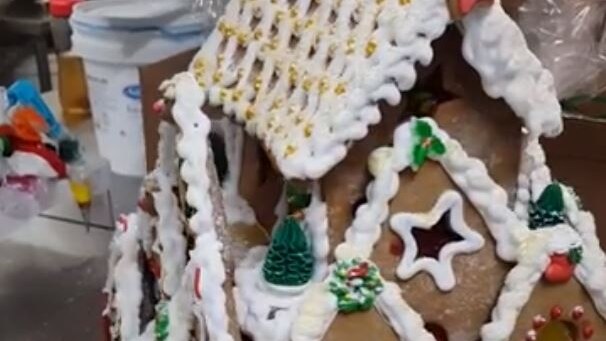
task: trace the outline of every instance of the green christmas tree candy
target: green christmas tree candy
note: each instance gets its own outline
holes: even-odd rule
[[[154,328],[155,340],[158,341],[164,341],[168,338],[169,330],[169,326],[168,305],[166,301],[161,301],[156,307],[155,330]]]
[[[263,274],[264,278],[268,283],[281,286],[300,286],[306,284],[311,278],[313,271],[313,256],[308,242],[299,222],[294,218],[289,216],[278,226],[273,236],[263,267]]]
[[[529,228],[534,229],[554,226],[566,222],[565,211],[565,207],[562,188],[560,184],[556,183],[552,183],[545,188],[536,202],[531,202],[529,212]]]

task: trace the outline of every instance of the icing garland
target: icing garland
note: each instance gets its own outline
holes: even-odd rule
[[[456,191],[447,191],[441,195],[430,212],[424,214],[408,213],[398,213],[392,216],[390,222],[393,230],[401,236],[406,246],[402,260],[397,268],[396,273],[399,278],[409,279],[420,271],[427,271],[434,279],[440,290],[447,291],[453,289],[456,283],[452,262],[454,256],[460,253],[471,253],[481,249],[485,242],[483,237],[466,224],[463,214],[463,199]],[[460,236],[462,240],[449,243],[443,246],[439,252],[437,260],[430,257],[419,257],[419,247],[415,238],[412,233],[413,228],[430,229],[448,212],[451,229]]]
[[[331,277],[328,282],[330,290],[337,298],[337,307],[340,312],[348,313],[369,310],[374,305],[376,297],[383,291],[383,284],[380,276],[378,267],[374,264],[368,261],[364,261],[359,258],[338,261],[335,265]]]
[[[552,321],[556,321],[564,319],[567,322],[573,323],[578,329],[583,339],[587,340],[591,339],[594,334],[594,330],[591,322],[587,320],[583,320],[585,313],[583,306],[578,305],[572,308],[568,317],[563,308],[555,304],[550,310],[549,317]],[[540,314],[538,314],[533,317],[532,324],[532,328],[527,331],[525,341],[536,341],[542,330],[547,326],[549,322],[547,318]]]

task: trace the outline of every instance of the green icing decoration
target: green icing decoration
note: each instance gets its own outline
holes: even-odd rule
[[[161,301],[156,307],[155,330],[154,328],[155,340],[158,341],[164,341],[168,338],[169,332],[169,324],[168,305],[166,301]]]
[[[291,213],[301,210],[308,207],[311,202],[311,194],[304,190],[305,189],[300,189],[290,184],[287,184],[286,189],[286,196],[288,207],[288,212]]]
[[[578,264],[582,261],[583,255],[583,248],[581,246],[570,249],[568,253],[568,258],[572,264]]]
[[[552,183],[545,188],[536,202],[531,202],[529,209],[529,228],[534,229],[554,226],[566,222],[565,206],[564,201],[562,188],[560,184],[556,183]]]
[[[285,218],[274,233],[272,239],[263,267],[263,275],[265,280],[269,283],[281,286],[300,286],[305,284],[310,280],[313,273],[313,256],[307,238],[300,225],[299,221],[290,216]]]
[[[412,169],[416,171],[424,164],[428,157],[432,158],[436,158],[446,153],[446,147],[442,141],[437,136],[433,134],[433,130],[430,124],[422,120],[416,120],[412,131],[414,143],[412,151],[412,161],[411,163]]]
[[[371,263],[358,258],[353,259],[338,261],[332,273],[332,277],[329,282],[329,289],[337,298],[337,303],[339,311],[346,313],[369,310],[374,304],[375,299],[383,290],[383,284],[380,276],[378,267]]]

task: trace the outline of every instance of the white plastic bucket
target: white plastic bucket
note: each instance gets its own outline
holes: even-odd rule
[[[101,155],[110,161],[112,171],[120,175],[141,176],[145,174],[145,153],[138,67],[161,60],[175,54],[201,46],[213,20],[208,16],[192,10],[189,1],[145,0],[98,0],[83,2],[77,5],[71,18],[73,51],[83,58],[97,141]]]

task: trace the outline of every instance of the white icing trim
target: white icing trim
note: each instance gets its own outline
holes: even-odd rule
[[[300,307],[298,315],[292,327],[291,341],[318,341],[322,340],[330,325],[338,313],[336,296],[329,291],[327,284],[324,282],[322,283],[312,283]]]
[[[174,295],[180,285],[181,278],[185,267],[186,257],[186,241],[183,235],[183,226],[179,218],[180,212],[176,198],[172,190],[173,184],[167,175],[159,170],[155,172],[155,177],[159,190],[151,193],[154,199],[155,208],[158,215],[158,221],[156,226],[157,236],[154,249],[159,253],[162,266],[162,270],[161,287],[163,292],[170,296]]]
[[[401,340],[428,341],[435,341],[434,336],[424,328],[425,324],[421,316],[408,305],[402,297],[400,286],[392,282],[385,282],[383,292],[377,298],[375,305],[376,309],[387,319]]]
[[[140,271],[138,262],[139,254],[137,216],[134,214],[130,214],[119,221],[112,242],[118,252],[118,259],[113,268],[113,282],[115,286],[115,292],[114,299],[120,325],[120,335],[123,340],[131,340],[139,335],[139,327],[140,323],[139,314],[139,308],[142,297],[141,281],[142,275]]]
[[[218,241],[213,216],[213,208],[209,192],[210,180],[207,171],[208,142],[207,138],[210,128],[210,122],[208,118],[200,109],[205,101],[204,94],[200,89],[192,76],[188,74],[179,74],[174,79],[175,103],[173,107],[173,116],[181,131],[181,135],[177,143],[177,151],[183,159],[181,170],[182,179],[188,184],[186,196],[187,201],[196,211],[189,221],[190,228],[198,234],[195,248],[191,253],[192,262],[203,272],[203,278],[198,289],[202,295],[202,299],[196,298],[196,309],[203,312],[210,341],[230,341],[234,338],[228,333],[228,317],[226,309],[226,296],[222,286],[225,280],[225,270],[221,254],[222,244]]]
[[[324,279],[328,272],[328,260],[329,251],[328,228],[329,228],[327,212],[327,205],[322,201],[320,185],[318,182],[314,182],[312,193],[312,200],[308,208],[304,209],[305,222],[305,226],[310,235],[314,258],[314,268],[313,281],[320,281]]]
[[[453,258],[458,254],[472,253],[481,249],[485,243],[484,238],[477,232],[470,228],[465,221],[463,213],[463,200],[460,194],[454,191],[446,191],[439,198],[429,213],[395,213],[390,220],[391,227],[403,240],[406,245],[402,259],[396,270],[397,277],[406,280],[411,278],[420,271],[426,271],[433,277],[436,284],[440,290],[445,291],[452,290],[456,284],[456,280],[452,263]],[[450,213],[449,220],[453,231],[464,239],[444,245],[439,252],[438,259],[427,257],[418,258],[418,247],[417,242],[412,233],[413,228],[429,230],[448,212]]]
[[[299,306],[304,296],[303,292],[289,293],[272,289],[262,278],[262,269],[267,249],[266,247],[255,247],[250,249],[246,257],[238,266],[235,272],[235,281],[234,296],[236,300],[236,307],[239,324],[243,331],[252,336],[254,340],[289,341],[291,327],[297,316]],[[273,314],[273,318],[269,317]]]
[[[193,290],[192,269],[191,265],[184,270],[181,280],[180,286],[176,292],[171,298],[168,304],[169,323],[168,336],[167,341],[191,341],[191,336],[190,332],[193,322]]]
[[[561,109],[555,91],[553,77],[549,71],[544,68],[536,57],[528,48],[524,37],[521,31],[514,21],[507,15],[501,6],[498,0],[491,6],[478,6],[461,20],[464,27],[463,54],[468,63],[476,69],[481,77],[484,90],[490,96],[494,98],[503,98],[522,120],[533,135],[539,136],[544,134],[550,136],[558,135],[562,130]]]

